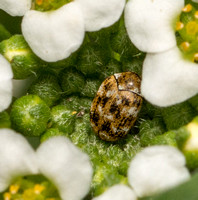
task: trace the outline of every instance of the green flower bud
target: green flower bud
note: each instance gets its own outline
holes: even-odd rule
[[[198,95],[195,95],[195,96],[188,100],[188,101],[192,106],[192,107],[196,109],[197,112],[198,110]]]
[[[84,112],[88,112],[90,111],[90,107],[92,102],[92,99],[88,98],[81,97],[75,96],[70,96],[70,97],[62,99],[62,102],[59,104],[64,105],[69,108],[77,111],[78,113],[82,111]]]
[[[123,61],[122,64],[122,71],[127,72],[129,71],[134,72],[140,76],[141,77],[142,72],[142,68],[144,57],[145,56],[140,56],[142,57],[135,57],[130,61]]]
[[[97,45],[95,45],[88,43],[90,44],[85,44],[81,49],[79,53],[77,67],[76,65],[77,70],[81,71],[85,76],[91,76],[89,77],[97,76],[101,73],[105,65],[108,63],[110,55],[108,57],[109,51],[105,50]]]
[[[100,75],[100,80],[102,80],[102,81],[108,77],[109,76],[113,75],[113,74],[122,72],[121,66],[120,63],[115,60],[111,60],[106,66],[104,66],[102,71]]]
[[[146,101],[143,101],[142,107],[139,114],[139,118],[142,119],[140,118],[145,119],[152,119],[156,117],[157,118],[162,118],[161,109],[160,107],[155,106],[151,104],[145,100]]]
[[[44,74],[38,77],[38,78],[31,86],[28,90],[28,93],[31,94],[38,95],[41,99],[45,101],[48,106],[52,106],[60,99],[62,91],[58,83],[58,79],[53,75],[49,74]]]
[[[57,128],[62,132],[69,134],[73,132],[75,123],[75,119],[76,117],[77,111],[70,109],[67,106],[63,105],[58,105],[54,107],[53,107],[51,111],[51,115],[52,115],[50,124],[52,128]]]
[[[198,166],[198,117],[195,117],[193,121],[188,124],[184,127],[180,128],[177,132],[177,137],[176,137],[178,145],[181,150],[185,156],[186,158],[186,162],[189,169],[196,169]]]
[[[109,41],[112,33],[116,31],[117,31],[118,26],[118,22],[114,24],[113,25],[106,28],[104,28],[98,31],[92,32],[87,32],[85,38],[85,42],[89,43],[90,41],[90,43],[98,45],[101,48],[103,48],[107,50],[107,49],[110,50],[110,46]]]
[[[196,116],[196,112],[195,111],[192,107],[188,102],[184,102],[176,105],[165,108],[162,109],[162,115],[165,123],[168,130],[176,129],[180,128],[180,127],[185,125],[189,122]]]
[[[84,88],[85,82],[84,76],[80,73],[74,70],[69,70],[65,69],[61,74],[61,79],[60,77],[61,82],[61,86],[64,93],[64,95],[69,95],[73,94],[80,93],[83,88]]]
[[[80,93],[80,95],[87,97],[93,98],[93,96],[94,98],[101,84],[101,81],[94,79],[86,79],[86,82],[83,88]]]
[[[97,196],[105,192],[107,189],[116,184],[127,184],[127,179],[126,177],[121,175],[117,172],[116,167],[109,165],[102,164],[97,166],[96,171],[93,177],[92,183],[92,187],[94,190],[94,196]]]
[[[33,53],[24,39],[22,35],[17,35],[13,36],[7,40],[2,41],[0,44],[0,52],[11,64],[13,71],[15,80],[16,79],[24,79],[33,74],[41,67],[42,63],[40,59]]]
[[[145,147],[146,146],[150,146],[152,143],[155,137],[163,134],[165,131],[166,130],[164,125],[161,119],[157,118],[155,118],[155,119],[151,121],[152,120],[143,121],[140,126],[139,129],[140,138],[141,146]]]
[[[119,54],[121,58],[121,61],[127,60],[132,58],[133,55],[136,55],[140,53],[140,52],[132,43],[128,36],[124,23],[124,18],[121,18],[119,26],[119,29],[117,33],[114,34],[116,35],[112,35],[110,42],[112,50]]]
[[[81,112],[79,114],[78,112],[75,122],[75,127],[74,131],[70,136],[71,141],[80,148],[83,149],[85,149],[87,145],[88,142],[89,144],[89,140],[90,136],[89,135],[91,131],[90,121],[90,117],[89,114],[85,114]]]
[[[81,133],[79,132],[85,133],[89,133],[91,132],[90,119],[90,115],[87,113],[88,114],[78,113],[78,117],[76,118],[75,125],[75,132]]]
[[[58,130],[60,129],[55,128],[52,128],[48,129],[45,133],[41,135],[40,142],[43,142],[50,138],[54,136],[66,136],[66,134],[60,131]]]
[[[12,126],[15,130],[25,135],[30,136],[39,136],[46,130],[48,121],[49,121],[51,115],[50,114],[50,109],[43,100],[41,100],[39,96],[33,95],[28,95],[20,98],[16,100],[13,104],[11,108],[11,112],[10,114]]]
[[[176,134],[176,132],[174,131],[169,131],[161,135],[156,135],[158,136],[154,137],[152,141],[150,141],[150,145],[166,145],[173,146],[177,147]]]
[[[65,105],[68,109],[76,110],[80,116],[81,116],[79,112],[83,112],[84,114],[84,112],[88,113],[90,109],[92,101],[92,99],[88,98],[81,97],[75,96],[70,96],[70,97],[63,99],[62,100],[61,105]]]
[[[47,63],[47,64],[49,67],[50,68],[46,68],[50,71],[50,70],[54,72],[54,74],[57,74],[57,76],[59,72],[60,74],[60,70],[62,70],[66,68],[73,68],[74,65],[75,67],[77,60],[78,51],[77,51],[73,53],[69,56],[69,57],[63,60],[59,60],[61,61]]]

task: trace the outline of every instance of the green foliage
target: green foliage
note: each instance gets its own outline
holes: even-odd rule
[[[10,116],[12,124],[12,128],[21,133],[28,136],[39,136],[46,130],[48,121],[49,121],[51,115],[50,114],[50,109],[43,100],[41,100],[39,96],[33,95],[28,95],[20,98],[15,101],[12,106]]]

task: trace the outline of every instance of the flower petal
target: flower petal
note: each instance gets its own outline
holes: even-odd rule
[[[4,11],[13,16],[23,16],[29,9],[30,11],[31,6],[31,2],[33,1],[29,0],[19,0],[15,1],[11,0],[1,0],[0,3],[0,9],[4,10]]]
[[[123,11],[125,4],[125,0],[75,0],[80,6],[83,12],[83,13],[85,20],[85,27],[86,31],[97,31],[101,29],[102,28],[107,27],[111,25],[117,21],[120,17]]]
[[[42,59],[49,62],[53,62],[69,57],[71,53],[75,51],[79,48],[83,41],[84,35],[84,22],[83,17],[81,11],[78,6],[76,2],[72,2],[54,11],[48,12],[41,12],[32,10],[27,12],[24,17],[22,23],[22,31],[25,38],[28,43],[36,55]]]
[[[117,185],[116,185],[112,187],[105,192],[101,195],[93,199],[94,200],[136,200],[137,198],[133,190],[130,188],[124,185],[119,184]]]
[[[194,95],[198,92],[198,65],[187,60],[184,60],[178,48],[177,47],[165,52],[157,54],[147,54],[146,58],[143,65],[143,69],[141,89],[142,95],[150,102],[158,106],[169,106],[186,100]]]
[[[5,81],[0,81],[0,112],[1,112],[6,109],[8,108],[12,101],[12,82],[11,80],[7,80]]]
[[[12,80],[11,80],[13,76],[12,70],[9,62],[1,55],[0,56],[0,112],[6,109],[7,109],[10,104],[12,100]]]
[[[1,81],[5,80],[9,80],[12,79],[13,75],[11,66],[9,62],[0,54],[0,79]]]
[[[27,141],[22,135],[18,134],[12,130],[8,129],[0,129],[0,190],[1,192],[5,190],[11,182],[13,178],[30,174],[34,174],[38,173],[38,169],[37,166],[35,153]]]
[[[167,146],[154,146],[146,148],[135,156],[131,163],[129,168],[128,173],[129,182],[138,196],[140,197],[153,195],[154,194],[170,188],[179,184],[189,179],[190,174],[185,165],[185,159],[182,153],[177,149],[173,147]]]
[[[76,147],[65,137],[58,136],[52,138],[41,144],[37,151],[38,159],[39,164],[41,173],[51,180],[55,185],[59,191],[60,195],[63,200],[78,200],[83,198],[89,190],[90,185],[92,177],[92,168],[89,159],[87,155],[83,153]]]
[[[125,22],[127,31],[130,38],[136,47],[142,51],[149,52],[159,52],[167,50],[175,46],[176,44],[175,33],[173,25],[175,18],[180,14],[181,10],[184,6],[184,0],[131,0],[126,4],[125,15]]]

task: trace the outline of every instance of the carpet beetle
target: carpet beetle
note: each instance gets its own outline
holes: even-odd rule
[[[117,73],[105,79],[98,90],[96,95],[92,103],[90,111],[90,119],[91,125],[96,134],[103,140],[108,141],[115,141],[125,136],[129,131],[133,125],[136,120],[142,104],[143,100],[142,96],[140,94],[140,87],[141,81],[138,75],[132,72],[125,72],[121,73]]]

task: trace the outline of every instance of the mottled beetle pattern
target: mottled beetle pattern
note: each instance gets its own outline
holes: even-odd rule
[[[129,131],[133,125],[136,120],[142,104],[143,99],[140,93],[140,85],[141,81],[138,75],[132,72],[125,72],[121,73],[117,73],[105,79],[101,85],[92,103],[90,111],[90,117],[91,125],[94,131],[102,140],[109,141],[115,141],[125,136]]]

